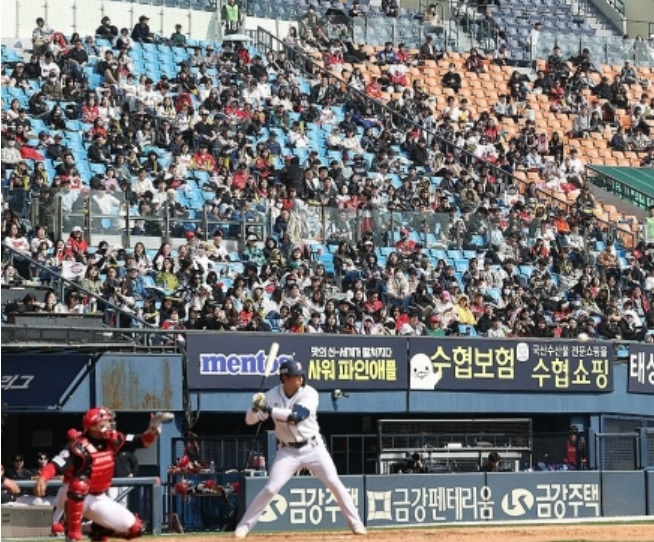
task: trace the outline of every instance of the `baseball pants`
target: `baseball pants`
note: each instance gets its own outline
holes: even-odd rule
[[[66,497],[68,489],[68,484],[65,484],[59,487],[55,500],[55,509],[53,513],[53,523],[58,523],[62,518],[64,514],[65,510]]]
[[[302,469],[308,469],[331,490],[338,503],[348,525],[353,530],[363,524],[350,495],[338,476],[334,463],[321,438],[319,438],[298,449],[291,447],[282,447],[278,451],[271,469],[268,481],[264,487],[255,497],[246,511],[239,524],[237,529],[246,529],[249,533],[256,524],[260,516],[273,498],[291,478],[295,473]]]
[[[84,501],[84,516],[88,519],[119,534],[128,532],[136,520],[135,516],[126,508],[103,493],[99,495],[87,495]]]
[[[128,503],[128,496],[131,490],[131,486],[119,487],[113,487],[113,486],[108,489],[107,494],[111,499],[125,507],[127,507]]]

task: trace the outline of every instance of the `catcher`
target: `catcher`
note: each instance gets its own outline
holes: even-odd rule
[[[65,507],[67,520],[66,525],[66,542],[74,542],[82,539],[82,518],[86,517],[92,521],[90,537],[94,541],[103,541],[111,537],[118,537],[128,539],[136,538],[142,534],[142,521],[128,510],[107,496],[106,491],[111,485],[117,453],[122,450],[131,450],[150,447],[161,433],[161,424],[173,420],[172,413],[157,413],[152,415],[148,429],[139,436],[130,434],[125,435],[115,429],[115,413],[106,407],[96,407],[87,411],[83,418],[83,432],[67,445],[66,453],[59,454],[44,468],[36,481],[34,492],[36,496],[44,496],[48,480],[57,475],[63,475],[68,484]]]

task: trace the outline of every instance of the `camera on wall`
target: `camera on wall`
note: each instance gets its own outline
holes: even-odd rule
[[[340,398],[348,398],[349,394],[339,389],[334,389],[331,394],[332,400],[336,400]]]

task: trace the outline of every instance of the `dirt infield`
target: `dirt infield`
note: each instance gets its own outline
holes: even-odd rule
[[[565,542],[654,542],[654,522],[634,524],[615,524],[611,523],[586,525],[575,524],[467,527],[441,527],[429,529],[421,528],[371,530],[367,537],[355,537],[345,532],[336,532],[261,534],[253,533],[246,539],[255,542],[297,542],[309,540],[313,542],[329,542],[339,540],[387,542]],[[189,542],[189,537],[194,542],[215,541],[218,536],[223,541],[232,537],[232,533],[218,534],[172,535],[156,539],[165,542]]]

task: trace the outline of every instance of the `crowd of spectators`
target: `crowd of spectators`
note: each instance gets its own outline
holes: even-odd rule
[[[366,80],[356,66],[371,60],[352,44],[327,38],[308,18],[285,39],[289,51],[260,56],[240,42],[187,47],[177,75],[156,81],[132,72],[139,45],[150,40],[145,16],[133,31],[117,31],[105,17],[96,37],[114,37],[111,48],[99,51],[92,37],[57,37],[40,21],[34,36],[34,53],[27,66],[17,63],[2,84],[26,90],[37,84],[25,111],[17,99],[3,106],[2,161],[8,208],[3,215],[3,244],[24,256],[4,264],[3,285],[29,281],[53,282],[53,275],[31,264],[29,258],[59,272],[67,261],[84,264],[83,293],[68,287],[62,300],[52,288],[40,299],[26,298],[19,310],[77,314],[104,311],[107,301],[124,312],[106,311],[108,322],[130,328],[140,321],[166,329],[191,329],[420,335],[480,335],[492,337],[602,337],[610,339],[649,340],[647,330],[654,327],[654,249],[643,243],[629,253],[616,247],[592,219],[597,203],[586,185],[582,164],[574,150],[566,152],[561,137],[543,141],[524,96],[538,88],[568,88],[577,76],[556,75],[556,66],[533,82],[516,70],[506,93],[491,111],[473,113],[467,100],[453,96],[440,111],[417,79],[408,85],[405,68],[442,57],[426,43],[416,56],[390,43],[372,59],[383,69],[382,77]],[[177,248],[165,242],[154,255],[140,242],[124,250],[102,242],[90,248],[79,225],[68,222],[69,239],[53,239],[47,226],[49,202],[57,200],[67,213],[82,209],[120,216],[128,206],[138,209],[132,235],[161,235],[146,227],[167,212],[183,241]],[[231,229],[201,230],[186,223],[195,206],[207,204],[215,221],[275,223],[269,238],[252,228],[238,251],[230,250]],[[576,202],[568,213],[539,201],[535,184],[518,188],[510,174],[519,169],[541,172],[543,183],[572,194]],[[323,235],[319,258],[308,241],[306,218],[314,207],[338,209]],[[300,53],[320,56],[342,79],[301,71],[296,57]],[[25,222],[26,193],[41,202],[40,226]],[[71,120],[82,129],[85,156],[68,148]],[[524,126],[509,140],[502,132],[503,117],[524,117]],[[383,115],[367,101],[390,89],[394,94]],[[466,75],[452,66],[442,84],[455,88]],[[86,67],[91,57],[101,83],[92,88]],[[433,216],[443,217],[434,246],[424,246],[429,234],[437,233]],[[465,65],[468,70],[485,69],[473,52]],[[167,43],[176,48],[183,44],[179,26]],[[51,179],[37,156],[52,161],[55,174]],[[201,203],[183,197],[191,189],[203,192]],[[44,121],[43,133],[31,133],[34,120]],[[94,166],[87,180],[80,171],[85,162]],[[644,122],[653,111],[644,96]],[[643,162],[653,163],[651,148]]]

